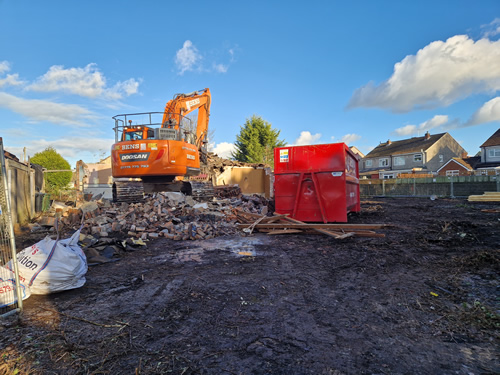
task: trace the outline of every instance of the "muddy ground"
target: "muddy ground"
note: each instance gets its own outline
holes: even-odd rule
[[[500,214],[481,209],[500,209],[499,204],[471,203],[464,200],[394,199],[377,199],[362,202],[362,212],[349,218],[352,223],[385,223],[393,226],[378,232],[387,234],[385,238],[349,238],[339,241],[323,235],[294,235],[272,236],[258,233],[249,237],[239,235],[203,241],[176,241],[160,239],[145,248],[119,254],[118,261],[90,267],[83,288],[47,296],[32,296],[25,301],[25,311],[22,322],[3,323],[0,327],[0,374],[30,373],[37,374],[495,374],[500,373]]]

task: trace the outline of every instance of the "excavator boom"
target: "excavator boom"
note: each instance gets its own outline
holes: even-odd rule
[[[211,95],[210,91],[207,87],[206,89],[192,92],[187,94],[176,94],[173,99],[166,104],[164,112],[163,121],[164,126],[173,124],[176,129],[181,125],[181,118],[198,109],[198,115],[196,127],[196,145],[200,150],[206,141],[210,111],[211,99]]]

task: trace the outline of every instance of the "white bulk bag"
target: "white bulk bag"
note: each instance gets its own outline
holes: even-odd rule
[[[28,285],[32,294],[47,294],[82,287],[85,282],[85,275],[88,270],[86,256],[78,244],[80,233],[79,229],[70,238],[61,240],[54,240],[49,237],[47,237],[35,244],[21,251],[17,256],[20,279]],[[6,266],[12,271],[11,261]]]

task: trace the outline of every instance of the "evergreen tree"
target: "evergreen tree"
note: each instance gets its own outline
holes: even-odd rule
[[[249,119],[247,119],[244,125],[240,127],[240,133],[237,135],[235,145],[236,150],[231,155],[235,160],[250,163],[263,163],[269,165],[273,165],[273,148],[285,146],[286,142],[278,139],[280,131],[272,128],[272,125],[259,116],[254,115]]]
[[[41,152],[35,154],[31,159],[32,163],[40,165],[48,170],[70,170],[71,168],[69,163],[52,147],[49,147]],[[53,193],[58,192],[58,190],[67,186],[71,180],[72,176],[72,171],[66,172],[53,172],[45,173],[45,180],[47,185],[46,187],[49,192]]]

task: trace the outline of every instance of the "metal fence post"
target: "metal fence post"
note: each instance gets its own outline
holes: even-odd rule
[[[454,193],[453,177],[454,176],[450,176],[450,196],[451,198],[455,198]]]
[[[385,196],[385,181],[386,180],[382,179],[382,195]]]

